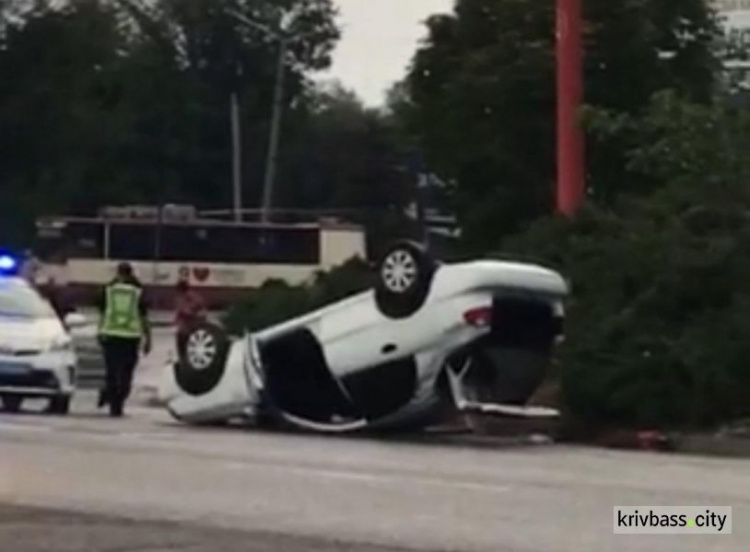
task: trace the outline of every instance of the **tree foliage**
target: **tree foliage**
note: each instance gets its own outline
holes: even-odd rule
[[[373,285],[373,275],[370,265],[360,259],[354,259],[330,271],[317,274],[313,281],[307,285],[291,286],[282,281],[268,281],[262,287],[247,294],[243,301],[235,305],[227,314],[225,323],[230,332],[239,336],[247,332],[255,332],[308,313],[366,290]]]
[[[410,149],[404,144],[395,121],[377,110],[366,109],[355,95],[334,82],[311,93],[306,109],[297,114],[296,132],[291,136],[281,164],[284,176],[278,199],[281,204],[289,206],[300,205],[321,209],[344,209],[350,212],[348,219],[366,225],[371,254],[376,255],[392,239],[408,235],[410,223],[403,214],[415,193],[416,178],[406,163]]]
[[[631,172],[661,185],[648,195],[619,200],[613,208],[590,207],[574,222],[550,219],[535,224],[531,230],[505,244],[507,249],[538,257],[570,276],[573,291],[567,340],[562,352],[563,384],[566,401],[573,413],[589,422],[666,426],[703,426],[750,413],[750,372],[744,360],[750,352],[750,326],[744,315],[750,299],[750,234],[747,230],[750,201],[750,160],[743,153],[750,145],[750,113],[728,107],[712,107],[684,101],[672,92],[656,95],[645,113],[629,118],[601,112],[594,116],[597,128],[629,129],[633,144],[624,154]]]
[[[554,3],[529,0],[458,0],[454,14],[434,17],[429,22],[429,39],[416,55],[406,85],[409,94],[399,102],[399,109],[440,175],[458,182],[460,208],[469,246],[482,250],[499,237],[516,231],[521,224],[553,211],[555,172],[555,112]],[[715,62],[712,45],[717,33],[715,18],[704,0],[592,0],[586,3],[586,95],[589,105],[631,115],[644,109],[653,93],[671,88],[697,102],[707,102],[713,93]],[[623,169],[622,144],[615,142],[596,142],[589,151],[589,176],[594,195],[601,201],[612,202],[619,193],[632,191],[630,179]]]
[[[67,3],[37,2],[20,12],[13,2],[0,8],[0,166],[0,229],[4,243],[25,238],[35,217],[44,214],[93,214],[102,204],[184,202],[208,209],[227,209],[231,202],[231,170],[230,93],[239,97],[242,131],[243,200],[247,207],[259,206],[268,150],[271,114],[280,43],[234,15],[245,16],[273,30],[283,28],[293,36],[285,63],[284,118],[275,206],[290,208],[353,208],[365,211],[359,218],[376,228],[383,225],[372,221],[372,211],[401,210],[404,192],[400,185],[408,178],[397,169],[400,151],[386,119],[379,113],[366,110],[347,90],[318,90],[309,75],[330,65],[332,50],[339,36],[331,0],[199,0],[188,2],[181,0],[83,0]]]

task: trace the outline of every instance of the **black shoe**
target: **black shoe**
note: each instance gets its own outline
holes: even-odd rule
[[[108,400],[105,391],[100,391],[97,404],[99,409],[103,408],[104,406],[108,405]]]

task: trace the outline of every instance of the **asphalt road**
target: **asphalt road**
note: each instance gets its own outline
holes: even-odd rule
[[[0,416],[0,505],[0,548],[16,552],[120,550],[145,551],[262,550],[456,550],[497,552],[744,551],[750,549],[750,465],[747,461],[619,452],[551,446],[498,445],[495,449],[376,440],[276,434],[236,429],[194,429],[174,424],[158,411],[133,407],[128,418],[114,421],[94,412],[91,396],[77,403],[75,415],[62,419],[36,415]],[[615,536],[611,527],[614,505],[709,505],[734,507],[734,534],[722,536]],[[17,506],[41,507],[62,512],[29,511],[26,525],[17,521],[25,515]],[[79,543],[79,548],[54,547],[62,540]]]
[[[350,545],[322,539],[288,536],[266,532],[256,532],[215,529],[195,525],[153,521],[138,521],[103,515],[82,514],[35,508],[0,506],[0,541],[4,550],[16,552],[255,552],[344,552],[352,549]],[[373,546],[357,546],[358,552],[403,552],[399,549]]]

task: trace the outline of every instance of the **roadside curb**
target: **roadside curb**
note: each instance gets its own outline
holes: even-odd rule
[[[513,446],[526,446],[545,447],[557,444],[554,439],[547,435],[536,433],[512,435],[481,435],[473,433],[469,428],[463,431],[445,432],[438,428],[434,430],[429,430],[417,437],[411,436],[408,442],[413,443],[452,445],[456,445],[480,449],[495,449]]]
[[[567,445],[571,446],[637,452],[706,456],[729,458],[750,458],[750,438],[748,434],[723,431],[712,433],[688,433],[664,432],[657,430],[635,430],[615,429],[586,434],[582,434],[566,426],[565,422],[530,425],[526,422],[513,420],[488,420],[492,423],[482,425],[480,432],[472,433],[471,425],[448,424],[426,431],[423,438],[446,443],[452,440],[468,445],[486,448],[510,443],[538,445]]]
[[[476,434],[469,427],[461,428],[454,426],[440,426],[425,432],[415,439],[411,436],[409,442],[468,446],[474,448],[498,448],[512,446],[550,446],[557,445],[606,450],[677,455],[686,455],[736,459],[750,459],[750,438],[730,436],[719,434],[695,434],[685,435],[663,434],[656,432],[621,431],[588,439],[572,438],[562,435],[556,435],[545,432],[512,432]]]
[[[694,455],[722,457],[727,458],[743,458],[750,459],[750,438],[739,436],[733,436],[717,434],[697,434],[683,435],[674,437],[675,443],[675,452]]]
[[[689,433],[663,432],[656,430],[610,430],[588,435],[572,435],[559,441],[564,444],[614,450],[702,456],[708,456],[728,458],[750,458],[750,440],[747,436],[731,435],[723,432],[707,433]]]
[[[511,429],[510,424],[501,431],[486,431],[478,433],[468,425],[457,420],[432,427],[422,432],[387,436],[388,440],[394,442],[402,441],[411,444],[460,446],[481,449],[498,449],[521,446],[545,447],[560,445],[594,449],[717,457],[742,459],[750,458],[750,438],[743,436],[733,436],[721,434],[669,434],[656,431],[642,431],[622,430],[603,433],[585,438],[567,436],[557,431],[524,430],[519,426],[517,432]],[[166,406],[159,398],[158,386],[154,384],[145,384],[135,387],[132,401],[138,406],[150,409],[162,409]],[[365,438],[374,439],[384,438],[376,434],[367,434]]]

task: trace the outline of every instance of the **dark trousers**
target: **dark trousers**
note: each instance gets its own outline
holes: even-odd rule
[[[179,360],[181,360],[184,358],[186,351],[189,334],[188,330],[180,332],[178,331],[176,335],[177,352]]]
[[[110,412],[114,417],[122,414],[124,405],[130,395],[134,371],[139,359],[140,339],[132,339],[108,337],[103,340],[102,344],[106,369],[106,384],[104,392],[104,398],[109,405]]]

